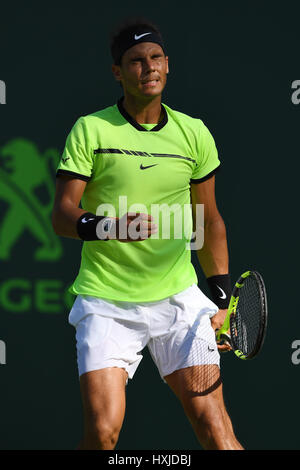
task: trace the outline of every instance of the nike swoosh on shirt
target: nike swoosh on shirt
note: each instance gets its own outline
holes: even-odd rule
[[[147,166],[143,166],[141,163],[140,168],[142,170],[155,166],[159,164],[154,164]]]
[[[144,33],[140,35],[136,35],[135,33],[134,39],[137,40],[143,37],[143,36],[151,34],[151,32],[147,32],[149,33]]]
[[[222,290],[217,284],[218,290],[219,288],[222,294],[223,295],[219,297],[222,299],[226,299],[226,295],[224,291],[223,292],[223,288]]]
[[[94,220],[94,218],[91,218],[87,219],[84,217],[81,222],[84,223],[86,223],[91,220]]]

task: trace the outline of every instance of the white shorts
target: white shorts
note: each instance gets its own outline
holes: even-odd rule
[[[210,318],[218,311],[218,307],[204,295],[197,285],[193,285],[181,292],[159,301],[142,303],[135,303],[116,301],[88,296],[78,296],[69,315],[69,323],[76,328],[77,352],[77,359],[79,376],[87,372],[108,367],[117,367],[124,368],[128,374],[128,378],[132,378],[142,358],[142,350],[147,345],[162,379],[176,370],[196,365],[213,364],[220,365],[220,358],[216,343],[215,333],[211,325]]]

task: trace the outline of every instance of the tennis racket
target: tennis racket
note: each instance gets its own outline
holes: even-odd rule
[[[265,337],[267,325],[267,315],[268,317],[266,290],[263,279],[257,271],[248,271],[241,275],[235,284],[231,297],[226,318],[222,327],[217,331],[216,336],[217,342],[222,342],[229,343],[237,357],[241,359],[252,359],[258,355],[263,345]]]

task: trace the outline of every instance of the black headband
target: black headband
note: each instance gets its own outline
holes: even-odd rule
[[[119,36],[113,45],[111,50],[115,65],[120,65],[123,54],[130,48],[137,44],[144,42],[150,42],[159,44],[164,52],[164,46],[162,38],[159,34],[153,31],[142,30],[136,29],[138,30],[133,30],[126,31]]]

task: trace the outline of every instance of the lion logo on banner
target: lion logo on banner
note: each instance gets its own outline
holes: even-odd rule
[[[54,232],[51,223],[51,213],[55,189],[53,177],[53,173],[58,165],[59,157],[58,151],[54,149],[49,149],[41,156],[36,145],[26,139],[18,138],[10,141],[0,149],[0,199],[5,201],[9,206],[1,221],[0,230],[0,260],[8,260],[15,244],[22,236],[25,231],[29,231],[40,245],[36,249],[34,257],[36,261],[54,261],[60,258],[62,251],[61,242]],[[41,188],[46,189],[47,201],[42,203],[38,192]]]

